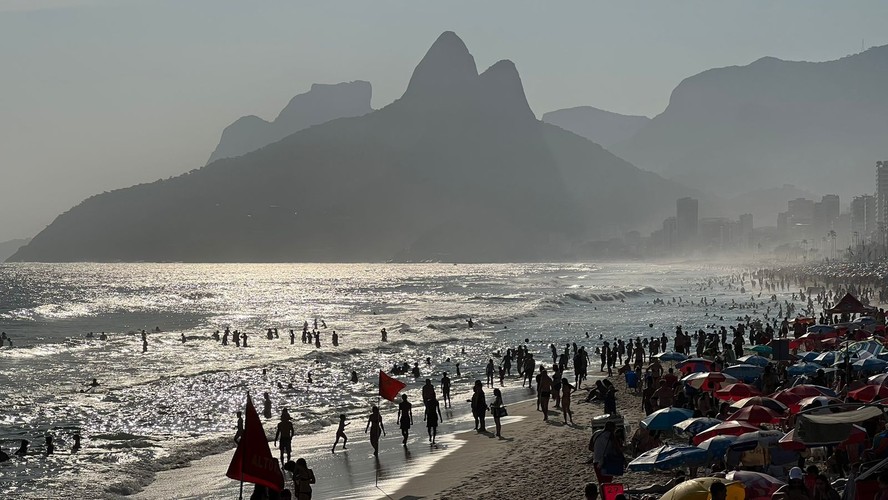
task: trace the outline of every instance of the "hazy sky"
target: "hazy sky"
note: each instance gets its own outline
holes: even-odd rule
[[[863,40],[867,46],[888,44],[888,1],[630,1],[624,0],[559,2],[537,1],[357,1],[91,0],[0,0],[0,240],[34,235],[58,215],[94,193],[179,174],[203,165],[216,144],[223,127],[247,113],[271,120],[293,95],[307,91],[312,82],[332,83],[360,79],[373,83],[373,107],[382,107],[401,95],[416,63],[442,30],[452,30],[463,38],[482,70],[501,58],[513,59],[520,71],[530,103],[537,115],[563,107],[591,105],[622,113],[656,115],[666,107],[671,90],[685,77],[713,67],[747,64],[764,55],[797,60],[829,60],[859,51]]]

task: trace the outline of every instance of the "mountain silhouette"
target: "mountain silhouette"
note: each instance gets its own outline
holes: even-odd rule
[[[340,84],[313,84],[309,92],[294,96],[274,121],[269,122],[253,115],[242,117],[224,129],[219,144],[210,156],[208,163],[223,158],[237,157],[265,146],[303,129],[338,118],[359,116],[372,111],[370,104],[372,92],[371,83],[364,81],[354,81]]]
[[[611,150],[634,164],[698,188],[729,196],[760,187],[791,183],[810,191],[828,193],[846,190],[843,195],[861,193],[872,180],[875,161],[885,159],[885,143],[888,136],[888,101],[885,90],[888,79],[888,46],[882,46],[829,62],[795,62],[766,57],[747,65],[713,69],[685,79],[673,90],[668,107],[624,143],[612,146]],[[859,189],[849,179],[858,179]]]
[[[638,130],[649,122],[650,118],[643,116],[624,115],[588,106],[571,107],[546,113],[542,116],[542,121],[552,124],[586,138],[607,148],[613,144],[624,142],[631,138]]]
[[[2,262],[12,255],[20,248],[30,242],[31,238],[23,238],[21,239],[14,239],[0,242],[0,262]]]
[[[692,193],[685,187],[634,167],[591,141],[536,119],[528,104],[514,63],[500,60],[479,75],[471,55],[457,35],[447,31],[438,38],[417,67],[403,96],[384,108],[358,117],[340,118],[298,132],[243,156],[219,160],[182,176],[93,196],[59,217],[11,259],[19,261],[297,261],[320,262],[363,261],[531,261],[573,258],[584,241],[620,235],[622,231],[653,227],[674,210],[675,199]]]

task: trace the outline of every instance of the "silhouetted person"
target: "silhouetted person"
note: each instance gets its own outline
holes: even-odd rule
[[[352,371],[351,374],[351,381],[352,383],[356,383],[359,381],[358,376],[359,375],[355,372],[357,371]]]
[[[74,443],[71,449],[71,453],[77,453],[81,448],[81,437],[78,433],[73,436]]]
[[[340,414],[339,419],[340,417],[339,424],[337,430],[334,444],[332,448],[332,452],[335,453],[336,446],[341,438],[343,440],[343,444],[342,448],[346,449],[348,439],[345,433],[345,427],[349,425],[346,421],[346,414]]]
[[[504,412],[504,408],[502,396],[500,389],[496,388],[493,390],[494,398],[494,402],[490,406],[495,425],[495,434],[497,437],[501,437],[501,419]]]
[[[22,439],[21,442],[19,449],[15,452],[16,457],[17,456],[23,456],[27,455],[28,451],[28,445],[30,444],[28,440]]]
[[[46,435],[45,438],[45,454],[48,455],[52,455],[54,452],[53,437],[50,435]]]
[[[378,456],[380,433],[380,431],[384,437],[385,433],[382,417],[377,406],[372,406],[370,415],[368,418],[367,426],[365,428],[365,433],[370,429],[370,441],[374,451],[374,456]]]
[[[291,458],[291,446],[292,438],[295,433],[291,419],[288,412],[282,411],[281,420],[277,426],[274,442],[276,446],[279,439],[280,441],[279,450],[280,448],[280,460],[282,465],[285,463],[283,457],[286,452],[288,462]]]
[[[482,431],[486,431],[485,421],[485,416],[487,409],[486,399],[483,390],[483,384],[480,380],[476,380],[473,389],[473,394],[470,400],[475,426],[475,430]]]
[[[442,396],[444,403],[445,408],[452,405],[450,394],[451,392],[451,381],[446,372],[444,372],[441,381]]]
[[[403,393],[401,403],[399,403],[397,418],[401,431],[403,437],[402,444],[406,446],[409,435],[410,428],[413,424],[412,405],[408,400],[408,396]]]
[[[263,416],[267,419],[272,418],[272,404],[269,393],[265,392],[263,396],[264,397],[263,402]]]
[[[332,343],[334,347],[338,347],[339,345],[339,337],[335,330],[334,332],[333,330],[332,337]]]
[[[425,411],[425,417],[430,443],[435,444],[438,423],[444,420],[441,412],[440,405],[437,399],[433,397],[426,402]]]
[[[237,418],[236,433],[234,437],[234,442],[239,445],[239,442],[244,433],[244,421],[241,410],[236,412]]]

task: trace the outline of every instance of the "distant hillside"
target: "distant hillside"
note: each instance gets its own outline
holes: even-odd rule
[[[609,149],[633,163],[690,185],[724,195],[734,195],[760,187],[791,183],[815,192],[837,192],[841,195],[856,194],[874,181],[875,161],[887,159],[888,125],[888,45],[870,49],[862,53],[829,62],[791,62],[768,57],[746,66],[712,69],[686,79],[673,91],[668,107],[630,139]]]
[[[93,196],[59,217],[12,258],[27,261],[403,261],[534,261],[572,258],[575,247],[587,240],[660,225],[664,213],[673,213],[676,198],[693,193],[686,188],[635,167],[584,138],[537,120],[527,103],[519,74],[511,61],[499,61],[479,75],[473,58],[456,34],[444,32],[417,66],[402,97],[388,106],[360,117],[342,118],[303,130],[267,146],[237,158],[221,159],[183,176]]]
[[[650,121],[649,117],[639,116],[623,115],[588,106],[581,106],[572,108],[562,109],[546,113],[542,117],[542,121],[552,124],[586,138],[605,147],[628,140],[642,127]]]
[[[237,157],[277,141],[303,129],[338,118],[359,116],[372,111],[370,104],[372,91],[371,84],[365,80],[331,85],[325,84],[313,84],[309,92],[294,96],[273,122],[268,122],[256,116],[251,115],[240,118],[224,129],[219,144],[210,156],[208,163],[223,158]]]
[[[0,242],[0,263],[5,261],[17,251],[21,247],[27,244],[31,241],[31,238],[26,238],[22,239],[16,239]]]

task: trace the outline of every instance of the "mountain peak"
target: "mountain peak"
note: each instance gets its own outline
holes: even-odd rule
[[[490,67],[479,76],[486,93],[485,98],[492,104],[497,105],[502,111],[506,111],[535,118],[528,104],[521,80],[515,64],[509,60],[500,60]]]
[[[440,35],[417,66],[410,80],[405,96],[416,94],[431,93],[436,93],[455,86],[462,86],[472,81],[478,76],[476,64],[463,41],[453,31],[446,31]]]

